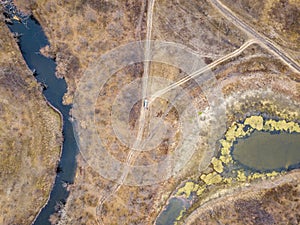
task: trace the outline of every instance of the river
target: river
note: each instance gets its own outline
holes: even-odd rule
[[[16,32],[20,35],[18,43],[22,54],[28,66],[32,71],[36,70],[36,77],[37,81],[42,83],[47,87],[43,92],[44,95],[48,102],[61,112],[63,119],[63,131],[64,139],[61,157],[54,185],[48,202],[36,218],[33,224],[36,225],[50,225],[49,218],[55,211],[55,206],[59,203],[65,203],[69,193],[66,189],[64,184],[69,183],[73,183],[76,167],[76,155],[78,151],[77,145],[74,136],[72,124],[69,120],[69,114],[71,106],[62,105],[62,99],[64,94],[67,90],[67,85],[65,79],[59,79],[55,76],[56,64],[53,59],[47,58],[40,54],[39,51],[43,46],[50,45],[41,26],[31,15],[21,23],[14,20],[12,24],[7,24],[11,32]]]

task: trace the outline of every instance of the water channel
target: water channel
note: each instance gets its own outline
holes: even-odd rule
[[[74,136],[72,124],[69,120],[69,114],[71,106],[62,105],[62,99],[64,94],[67,90],[67,85],[64,79],[59,79],[55,76],[56,64],[53,59],[47,58],[40,54],[39,51],[44,46],[49,45],[49,43],[40,24],[31,16],[22,21],[22,23],[13,20],[12,23],[8,24],[9,29],[14,33],[18,33],[19,39],[18,43],[23,56],[29,68],[33,71],[35,71],[37,81],[42,83],[47,87],[43,92],[44,95],[49,103],[59,110],[63,116],[63,131],[64,139],[61,158],[60,160],[56,178],[50,197],[49,201],[39,214],[33,224],[36,225],[50,225],[49,218],[55,211],[55,207],[58,203],[63,204],[65,203],[68,196],[68,192],[66,189],[64,184],[73,183],[76,166],[76,155],[78,151],[76,142]]]

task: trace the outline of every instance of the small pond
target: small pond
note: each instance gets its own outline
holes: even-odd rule
[[[181,211],[183,211],[189,207],[189,203],[186,200],[179,198],[174,197],[169,200],[169,201],[166,208],[161,213],[157,219],[156,221],[156,225],[173,225],[175,222],[177,217],[180,215]]]
[[[270,132],[254,131],[249,137],[245,138],[238,139],[236,144],[233,145],[232,155],[235,160],[239,162],[243,165],[252,169],[259,171],[266,171],[288,169],[286,170],[293,169],[300,166],[300,133],[296,133],[278,132],[274,133]]]

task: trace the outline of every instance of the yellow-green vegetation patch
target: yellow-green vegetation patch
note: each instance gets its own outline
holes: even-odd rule
[[[216,172],[221,173],[223,172],[223,164],[221,160],[214,157],[213,156],[212,163],[213,167]]]
[[[272,120],[267,120],[264,125],[264,130],[271,131],[280,131],[291,132],[289,133],[295,132],[300,133],[300,125],[292,121],[290,122],[288,122],[284,120],[277,121],[270,119]]]
[[[247,179],[247,178],[243,170],[238,170],[237,173],[237,181],[245,182]]]
[[[221,152],[222,155],[226,155],[230,154],[230,147],[231,147],[233,143],[232,141],[228,141],[223,139],[223,140],[220,141],[221,145],[222,145]]]
[[[300,125],[297,123],[292,121],[288,122],[284,120],[277,121],[272,119],[266,120],[261,116],[252,116],[245,119],[244,123],[239,123],[235,122],[230,126],[225,134],[225,138],[221,140],[220,139],[221,147],[219,159],[225,164],[228,164],[234,162],[230,154],[230,151],[234,143],[238,138],[242,138],[250,135],[254,130],[270,132],[271,131],[282,131],[291,133],[294,132],[300,132]],[[217,160],[213,157],[212,163],[215,171],[219,172],[215,165]],[[248,126],[246,130],[246,126]]]
[[[263,126],[264,122],[263,117],[259,116],[253,116],[246,118],[244,122],[245,125],[248,125],[257,130],[261,131],[263,128]]]
[[[206,189],[203,185],[201,187],[199,184],[199,187],[196,193],[198,195],[196,196],[200,196]]]
[[[176,221],[180,221],[186,211],[186,208],[183,208],[185,209],[181,210],[179,215],[176,219]],[[175,225],[179,223],[175,222],[174,225],[175,223]]]
[[[259,128],[263,126],[257,121],[253,120],[253,126],[249,125],[251,124],[251,120],[245,120],[246,123],[242,124],[243,123],[238,123],[234,122],[232,125],[227,131],[225,135],[226,141],[230,143],[231,143],[237,139],[238,138],[244,137],[250,135],[251,132],[255,129],[257,129],[254,127],[258,127]],[[249,127],[245,132],[245,129],[246,125],[250,126]]]
[[[259,173],[255,172],[257,173],[252,173],[252,174],[248,176],[248,180],[250,181],[258,179],[264,179],[266,178],[266,174],[262,173]],[[268,176],[269,177],[272,175],[276,176],[277,174],[270,173]]]
[[[200,177],[203,182],[204,180],[204,183],[208,185],[217,184],[222,182],[222,178],[221,175],[215,172],[211,172],[213,173],[205,174],[201,175]]]
[[[227,177],[229,178],[224,178],[223,181],[225,184],[231,184],[233,180],[233,178],[231,177]]]
[[[175,194],[179,196],[182,195],[184,195],[187,199],[191,194],[191,192],[193,192],[197,191],[198,187],[198,184],[195,183],[191,181],[187,181],[189,182],[186,182],[184,186],[178,189],[177,193]]]
[[[221,150],[221,154],[219,158],[225,165],[233,162],[232,158],[230,154],[230,150],[233,145],[233,141],[222,140],[221,143],[222,145]]]
[[[190,197],[192,193],[196,193],[197,196],[201,195],[205,190],[205,185],[198,184],[196,181],[189,181],[185,183],[183,187],[179,188],[176,193],[175,196],[185,196],[183,197],[188,198]]]

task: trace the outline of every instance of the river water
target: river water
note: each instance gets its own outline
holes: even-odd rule
[[[36,80],[46,85],[47,89],[42,92],[46,98],[54,107],[60,111],[63,116],[63,131],[64,139],[61,157],[54,186],[51,192],[50,198],[47,204],[40,213],[33,224],[36,225],[50,225],[49,218],[55,211],[55,206],[59,203],[65,203],[69,193],[64,186],[65,183],[73,183],[76,167],[76,155],[78,151],[77,145],[74,136],[72,124],[69,120],[69,114],[71,106],[62,105],[62,98],[67,89],[67,85],[64,79],[59,79],[55,76],[56,64],[54,60],[45,57],[39,53],[39,49],[49,44],[41,26],[33,17],[29,17],[21,23],[13,20],[13,24],[8,24],[9,29],[13,32],[16,32],[21,35],[19,39],[19,46],[23,56],[28,66],[32,71],[36,70]]]

